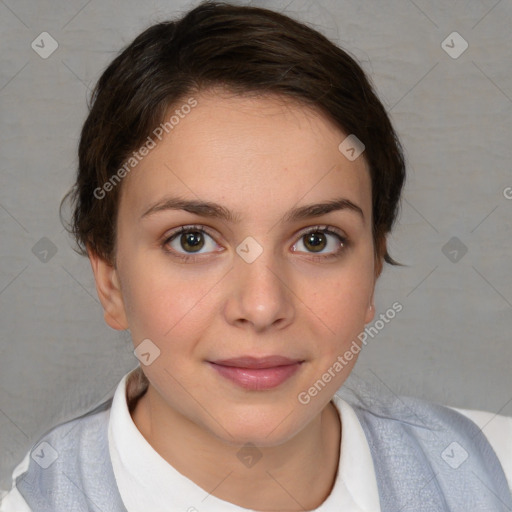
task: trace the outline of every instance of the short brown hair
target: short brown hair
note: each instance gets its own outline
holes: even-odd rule
[[[79,163],[76,183],[63,200],[72,200],[73,218],[68,228],[75,238],[80,253],[85,255],[88,248],[109,261],[115,263],[116,226],[120,186],[114,187],[99,200],[95,192],[114,176],[132,152],[140,148],[154,128],[162,123],[168,109],[190,95],[219,85],[237,94],[255,93],[280,95],[321,110],[346,134],[353,134],[365,144],[364,156],[369,167],[372,185],[373,237],[376,256],[393,265],[400,265],[389,254],[385,244],[386,234],[390,232],[398,214],[400,194],[405,180],[405,166],[402,148],[386,112],[364,72],[354,59],[315,30],[282,14],[263,8],[230,5],[224,2],[204,2],[177,20],[159,23],[146,29],[114,59],[101,76],[92,93],[88,116],[83,126],[79,146]]]

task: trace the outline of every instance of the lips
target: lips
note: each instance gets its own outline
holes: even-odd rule
[[[243,356],[241,357],[211,361],[209,361],[210,366],[221,376],[241,387],[250,390],[266,390],[274,388],[282,384],[294,375],[301,367],[303,360],[293,359],[282,356],[269,356],[260,358],[249,356]]]
[[[265,368],[271,368],[295,364],[301,362],[299,359],[292,359],[282,356],[269,356],[260,358],[249,356],[242,356],[242,357],[220,360],[213,361],[214,364],[231,367],[258,369]]]

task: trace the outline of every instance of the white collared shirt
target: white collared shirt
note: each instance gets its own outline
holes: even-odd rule
[[[217,498],[180,473],[156,452],[140,432],[131,418],[126,399],[126,383],[129,373],[122,378],[115,392],[109,418],[108,433],[109,451],[118,488],[127,512],[175,512],[246,512],[250,510]],[[376,477],[370,450],[364,432],[352,407],[336,394],[333,399],[343,427],[341,439],[339,466],[332,492],[314,512],[332,512],[342,510],[353,512],[380,512],[379,498]],[[512,418],[481,411],[455,409],[477,423],[487,437],[503,466],[509,486],[512,490]],[[13,484],[11,491],[5,496],[0,505],[0,512],[31,512],[28,506]],[[30,451],[13,472],[13,481],[28,469]]]

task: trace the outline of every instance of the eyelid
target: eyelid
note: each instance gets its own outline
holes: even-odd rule
[[[311,226],[302,230],[296,235],[297,243],[306,235],[311,233],[320,232],[326,233],[336,237],[339,239],[340,245],[336,250],[328,253],[317,253],[292,250],[297,253],[305,254],[308,259],[324,262],[340,259],[350,247],[351,243],[347,235],[340,229],[330,225],[317,225],[315,226]]]
[[[323,254],[307,253],[311,259],[325,259],[337,257],[349,244],[349,240],[346,234],[342,230],[331,225],[314,225],[303,229],[294,235],[295,242],[294,245],[304,236],[311,233],[322,232],[338,236],[343,247],[334,252]],[[174,229],[167,233],[163,236],[162,247],[167,246],[178,234],[197,231],[205,233],[213,239],[217,236],[210,232],[210,227],[199,224],[187,224]],[[186,260],[191,260],[200,259],[212,253],[200,254],[202,253],[180,253],[173,250],[165,249],[166,251],[179,259]]]
[[[183,225],[168,232],[163,236],[163,240],[167,242],[174,236],[182,232],[195,231],[203,231],[213,238],[218,235],[210,231],[212,229],[208,226],[199,224],[186,224],[188,225]],[[344,239],[348,239],[348,238],[344,231],[334,226],[322,224],[324,225],[315,225],[304,228],[294,235],[295,238],[299,238],[311,232],[320,231],[332,231]]]
[[[302,230],[295,236],[299,238],[307,234],[312,232],[321,231],[332,232],[336,234],[345,241],[345,240],[349,240],[347,236],[342,230],[331,225],[321,225],[311,226]]]
[[[184,233],[197,231],[204,232],[213,238],[219,235],[215,234],[212,229],[208,226],[203,225],[199,224],[186,224],[165,233],[162,238],[164,243],[169,243],[170,239],[181,233]]]
[[[219,245],[215,239],[217,235],[210,232],[211,228],[207,226],[198,224],[186,224],[165,233],[160,244],[164,251],[176,259],[188,262],[193,262],[202,259],[210,254],[217,252],[223,252],[221,251],[214,251],[205,254],[199,253],[182,253],[171,249],[167,249],[168,244],[180,234],[198,231],[206,233],[218,245]]]

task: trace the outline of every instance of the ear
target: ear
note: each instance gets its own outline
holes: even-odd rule
[[[383,269],[384,256],[386,252],[387,245],[386,244],[386,238],[384,235],[379,241],[379,242],[375,256],[374,273],[374,283],[371,296],[369,299],[369,301],[365,317],[365,324],[366,324],[372,321],[375,315],[374,296],[375,285]]]
[[[116,268],[113,266],[88,246],[87,251],[95,279],[97,293],[104,310],[104,318],[106,323],[112,328],[118,330],[123,330],[128,329],[128,324],[126,316],[124,303],[121,291],[120,284]]]
[[[373,295],[373,291],[372,290],[372,294],[369,300],[369,304],[368,304],[365,316],[365,324],[366,324],[370,323],[373,319],[375,315],[375,311]]]

